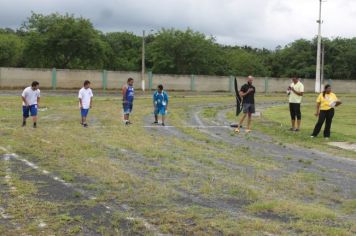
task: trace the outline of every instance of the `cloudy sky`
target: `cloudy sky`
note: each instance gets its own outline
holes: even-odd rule
[[[55,12],[64,13],[70,13],[90,19],[95,27],[105,32],[114,31],[130,31],[140,35],[143,29],[147,31],[169,28],[185,29],[189,27],[193,29],[215,37],[219,43],[233,45],[247,45],[258,47],[274,48],[279,45],[284,45],[296,39],[302,38],[311,39],[316,35],[317,29],[316,21],[318,17],[319,0],[0,0],[0,27],[18,28],[24,20],[31,15],[31,11],[46,14]],[[323,4],[323,36],[332,37],[340,36],[345,37],[356,37],[356,0],[329,0]]]

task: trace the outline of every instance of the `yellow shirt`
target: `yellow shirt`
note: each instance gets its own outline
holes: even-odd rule
[[[328,110],[334,107],[335,107],[335,102],[339,100],[338,99],[334,93],[326,94],[325,93],[325,97],[323,97],[323,93],[321,93],[318,97],[316,101],[318,103],[320,103],[320,110]]]
[[[289,99],[289,103],[301,103],[302,101],[302,96],[297,95],[297,94],[292,91],[290,91]],[[296,92],[304,92],[304,85],[299,81],[295,84],[293,82],[290,86],[292,89],[293,87]]]

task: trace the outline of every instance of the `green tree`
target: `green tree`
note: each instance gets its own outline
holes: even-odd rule
[[[106,69],[129,71],[136,71],[140,70],[141,66],[141,58],[142,38],[133,34],[129,32],[116,32],[112,33],[107,33],[104,38],[106,42],[110,45],[110,51],[108,57],[109,59],[105,65]]]
[[[221,59],[219,54],[221,51],[220,47],[215,42],[214,38],[210,37],[207,38],[204,34],[187,29],[186,31],[182,31],[173,29],[163,29],[157,33],[153,42],[148,45],[148,51],[147,55],[148,59],[153,65],[153,71],[157,73],[188,74],[217,74],[216,67]]]
[[[14,67],[21,66],[22,59],[22,55],[24,46],[23,40],[18,36],[12,33],[0,33],[0,66],[7,67]]]
[[[61,15],[57,14],[45,15],[33,13],[31,17],[23,24],[22,30],[26,36],[26,48],[24,52],[27,66],[32,67],[45,67],[68,68],[78,68],[87,69],[102,68],[108,52],[109,46],[103,41],[99,31],[95,30],[93,26],[89,20],[82,18],[76,18],[72,15]]]

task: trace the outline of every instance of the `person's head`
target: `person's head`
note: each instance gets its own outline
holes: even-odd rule
[[[254,77],[250,75],[247,77],[247,83],[251,85],[253,83]]]
[[[134,79],[130,77],[129,79],[128,77],[127,83],[129,86],[133,86],[134,80]]]
[[[90,81],[89,80],[85,80],[84,83],[84,88],[87,89],[90,87]]]
[[[294,77],[292,79],[293,83],[296,83],[294,84],[298,83],[299,79],[300,78]]]
[[[325,97],[325,94],[330,94],[331,92],[331,85],[328,84],[324,86],[323,96]]]
[[[39,82],[35,81],[33,81],[31,85],[32,90],[37,90],[39,87]]]
[[[160,94],[163,90],[163,85],[161,84],[157,86],[157,89]]]

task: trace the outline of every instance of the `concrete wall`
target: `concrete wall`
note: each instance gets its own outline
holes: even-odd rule
[[[16,68],[0,68],[0,88],[23,88],[30,85],[32,81],[36,80],[40,82],[41,86],[50,88],[51,86],[51,81],[52,71],[47,69],[32,69],[20,68],[22,69]]]
[[[131,77],[135,79],[135,88],[138,89],[141,87],[141,74],[138,72],[127,72],[109,71],[105,72],[96,70],[56,70],[54,74],[52,69],[5,68],[0,68],[0,88],[23,88],[29,85],[34,80],[39,81],[41,88],[52,88],[52,81],[56,81],[56,89],[76,89],[81,88],[84,80],[90,80],[91,84],[94,89],[102,89],[106,79],[106,85],[107,89],[118,89],[127,82],[127,78]],[[178,75],[153,74],[152,76],[145,75],[146,89],[151,84],[154,90],[158,84],[163,84],[166,90],[187,91],[233,91],[233,78],[228,76]],[[287,78],[255,78],[254,85],[256,88],[257,92],[285,92],[291,81]],[[356,89],[356,80],[335,80],[331,82],[334,92],[341,93],[353,93]],[[315,80],[311,79],[303,79],[306,92],[313,92]],[[243,77],[237,77],[239,86],[243,85],[247,79]]]

